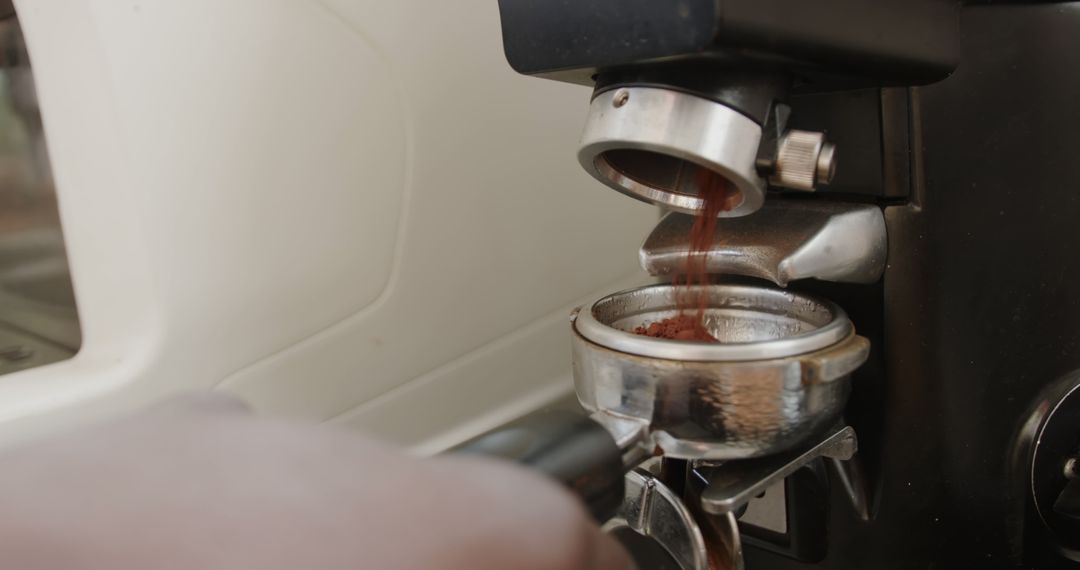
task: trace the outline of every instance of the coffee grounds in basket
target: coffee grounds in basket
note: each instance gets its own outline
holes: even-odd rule
[[[676,340],[707,342],[719,342],[696,320],[694,315],[684,314],[651,323],[647,326],[638,326],[633,332],[637,334],[657,338]]]
[[[639,326],[633,331],[637,334],[664,339],[704,342],[720,342],[711,335],[705,325],[705,315],[708,303],[708,294],[704,286],[709,284],[709,276],[706,269],[707,254],[712,245],[718,222],[718,214],[732,207],[732,198],[736,197],[727,179],[705,168],[698,168],[696,176],[698,195],[702,200],[702,207],[698,210],[690,232],[688,253],[683,274],[674,280],[677,315],[645,326]]]

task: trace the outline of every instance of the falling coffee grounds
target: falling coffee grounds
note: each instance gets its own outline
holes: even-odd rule
[[[711,335],[705,325],[705,315],[708,303],[708,292],[704,286],[708,284],[708,274],[706,268],[707,254],[712,244],[717,226],[719,213],[731,208],[731,198],[735,197],[727,179],[705,168],[698,168],[696,176],[698,195],[702,200],[702,206],[697,212],[689,238],[689,245],[684,274],[674,280],[677,315],[660,321],[637,327],[633,332],[637,334],[665,339],[704,342],[720,342]]]

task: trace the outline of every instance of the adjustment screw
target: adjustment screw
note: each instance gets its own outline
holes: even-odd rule
[[[628,101],[630,97],[629,92],[624,89],[621,89],[615,93],[613,100],[613,106],[616,108],[620,108],[625,105]]]
[[[773,167],[773,173],[768,180],[773,185],[795,190],[814,191],[818,186],[830,184],[835,174],[836,164],[836,148],[834,144],[826,142],[823,133],[792,130],[783,135],[778,143],[775,161]]]

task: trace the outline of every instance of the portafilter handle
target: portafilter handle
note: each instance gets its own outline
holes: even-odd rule
[[[599,522],[607,521],[616,513],[624,499],[624,475],[623,452],[608,429],[587,417],[569,412],[547,412],[531,416],[481,436],[456,449],[460,453],[471,453],[510,460],[543,473],[563,484],[583,501],[594,518]]]

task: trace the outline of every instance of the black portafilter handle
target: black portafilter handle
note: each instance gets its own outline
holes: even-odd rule
[[[580,414],[553,411],[530,416],[472,440],[458,448],[455,452],[476,454],[510,460],[541,472],[562,483],[582,500],[596,521],[603,522],[611,518],[622,504],[624,496],[624,469],[621,451],[610,433],[598,423]]]

